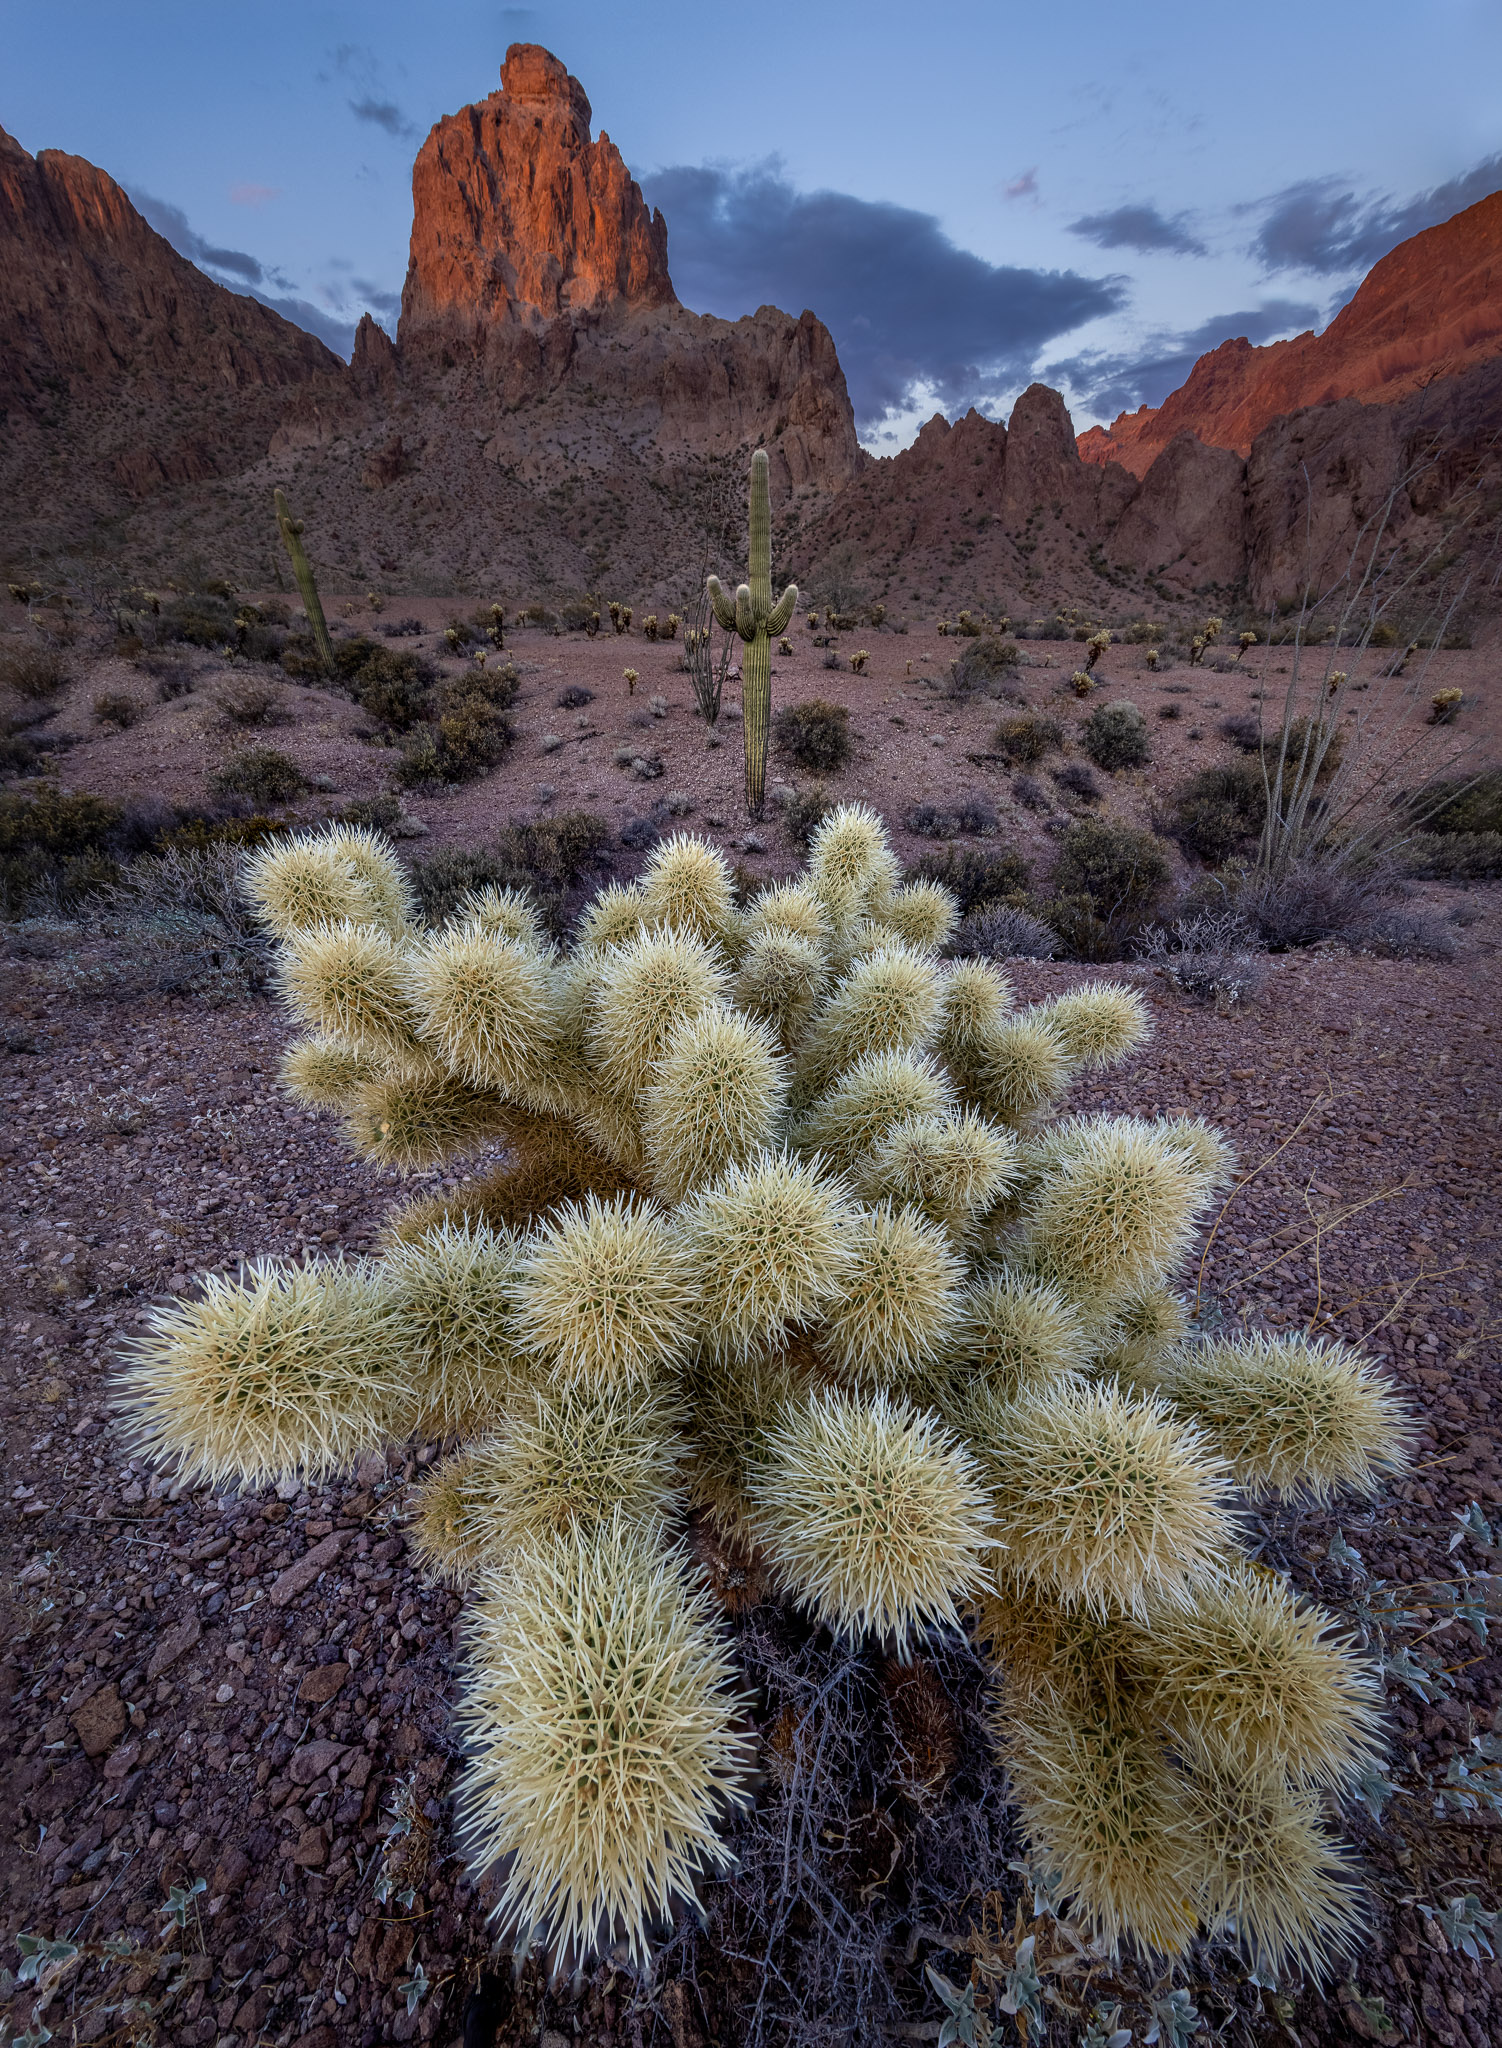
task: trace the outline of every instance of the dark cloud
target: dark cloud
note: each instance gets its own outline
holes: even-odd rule
[[[1302,181],[1239,211],[1260,213],[1263,219],[1250,248],[1270,272],[1301,270],[1324,276],[1368,268],[1401,242],[1471,206],[1502,187],[1502,155],[1491,155],[1458,177],[1400,203],[1390,195],[1361,197],[1335,177]]]
[[[687,305],[734,318],[769,302],[795,313],[811,306],[832,330],[849,385],[857,420],[866,429],[906,409],[922,386],[950,413],[997,402],[1030,378],[1035,353],[1056,337],[1120,306],[1127,297],[1123,280],[989,264],[951,242],[933,216],[888,202],[869,201],[836,191],[797,192],[773,160],[752,167],[678,166],[643,181],[648,196],[669,219],[670,263],[676,290]]]
[[[416,134],[415,126],[394,102],[368,96],[346,102],[357,119],[379,127],[395,139],[409,139]]]
[[[1071,232],[1105,249],[1128,249],[1144,254],[1165,252],[1196,255],[1208,254],[1205,244],[1188,229],[1188,214],[1165,217],[1153,204],[1123,205],[1111,211],[1082,217],[1069,224]]]
[[[216,247],[194,231],[182,210],[149,194],[135,190],[128,195],[149,224],[181,254],[213,279],[262,303],[313,335],[347,360],[353,351],[355,323],[341,319],[294,294],[289,281],[278,269],[268,267],[246,252]],[[370,302],[376,310],[389,310],[398,303],[394,295],[385,294],[386,306],[373,297]]]
[[[400,310],[400,293],[382,288],[376,281],[353,276],[351,282],[363,305],[377,315],[396,316]]]
[[[128,195],[147,222],[181,254],[205,270],[227,273],[244,285],[257,286],[267,281],[267,274],[262,264],[246,252],[212,246],[193,230],[182,210],[143,191],[135,190]]]
[[[1049,364],[1043,374],[1048,381],[1063,384],[1079,397],[1082,408],[1106,419],[1145,404],[1157,406],[1185,381],[1200,356],[1234,337],[1261,343],[1309,328],[1319,320],[1319,308],[1299,302],[1274,299],[1255,309],[1216,316],[1190,331],[1157,333],[1135,355],[1091,352]]]

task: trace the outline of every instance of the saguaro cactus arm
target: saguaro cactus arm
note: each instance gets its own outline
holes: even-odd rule
[[[333,673],[334,655],[311,563],[302,544],[303,522],[294,518],[282,488],[274,490],[274,503],[280,534],[289,555],[317,653],[326,671]]]
[[[706,589],[715,617],[726,632],[737,631],[737,617],[734,603],[727,598],[718,577],[711,575],[707,578]]]

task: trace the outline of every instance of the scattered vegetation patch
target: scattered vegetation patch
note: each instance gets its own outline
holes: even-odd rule
[[[979,909],[1026,898],[1030,885],[1030,869],[1021,854],[1009,849],[948,848],[925,854],[905,871],[907,881],[931,881],[947,889],[954,896],[963,917]]]
[[[1164,843],[1150,832],[1105,820],[1085,819],[1072,824],[1063,835],[1051,880],[1056,897],[1084,899],[1101,922],[1113,926],[1139,922],[1149,915],[1168,889],[1172,871]]]
[[[1146,765],[1152,757],[1146,720],[1136,704],[1123,698],[1097,707],[1084,722],[1081,733],[1081,743],[1087,755],[1099,767],[1109,772]]]
[[[1168,812],[1169,829],[1184,850],[1211,867],[1219,867],[1250,844],[1261,832],[1266,818],[1267,791],[1261,764],[1248,761],[1209,767],[1195,774],[1176,792]]]
[[[997,695],[1012,682],[1021,658],[1016,642],[982,633],[971,639],[951,666],[946,686],[946,695],[963,699],[981,695]]]
[[[1018,904],[999,902],[981,906],[963,918],[949,949],[957,956],[989,959],[1053,959],[1059,950],[1059,937],[1049,924]]]
[[[560,935],[565,926],[564,911],[569,894],[607,860],[612,837],[607,821],[585,810],[570,810],[555,817],[514,824],[504,829],[491,849],[447,848],[412,863],[411,872],[423,918],[434,925],[451,917],[468,894],[485,886],[530,890],[550,928]]]
[[[1059,749],[1064,743],[1064,732],[1058,722],[1038,712],[1029,711],[1001,720],[996,728],[994,738],[995,749],[1009,762],[1028,766],[1035,765],[1046,753]]]
[[[1100,799],[1102,791],[1091,769],[1083,762],[1071,761],[1050,772],[1056,784],[1087,803]]]
[[[910,807],[903,820],[906,829],[917,836],[938,839],[949,839],[961,836],[990,836],[997,830],[998,820],[994,803],[983,793],[973,793],[942,804],[926,800]]]
[[[798,767],[817,775],[837,772],[848,764],[852,749],[848,709],[823,698],[783,706],[772,721],[779,749]]]
[[[284,752],[272,747],[247,747],[230,754],[211,778],[212,786],[221,791],[245,796],[258,803],[287,802],[307,791],[309,785],[297,763]]]
[[[45,700],[56,696],[71,678],[71,665],[64,653],[37,640],[24,640],[0,645],[0,686],[30,700]]]
[[[96,723],[118,730],[125,730],[137,724],[144,714],[144,707],[139,698],[126,691],[103,692],[94,699],[92,713]]]

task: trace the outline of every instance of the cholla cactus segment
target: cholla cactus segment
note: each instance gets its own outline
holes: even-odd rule
[[[1148,1286],[1132,1293],[1113,1305],[1105,1343],[1098,1362],[1102,1370],[1151,1389],[1157,1386],[1157,1367],[1162,1358],[1183,1341],[1189,1327],[1189,1309],[1185,1301],[1166,1287]]]
[[[1119,983],[1087,983],[1041,1006],[1035,1015],[1057,1034],[1072,1065],[1085,1069],[1100,1069],[1118,1062],[1150,1037],[1153,1024],[1142,994]]]
[[[1183,1602],[1233,1547],[1233,1531],[1224,1503],[1229,1476],[1204,1437],[1159,1400],[1126,1398],[1114,1387],[1066,1377],[1025,1395],[1007,1408],[992,1411],[995,1428],[981,1447],[994,1498],[1002,1577],[1029,1585],[1068,1605],[1079,1605],[1103,1616],[1146,1613],[1148,1601]]]
[[[362,1085],[348,1106],[344,1127],[351,1149],[374,1164],[416,1171],[482,1149],[504,1134],[509,1122],[509,1106],[495,1093],[473,1089],[441,1073],[397,1074]]]
[[[957,1626],[956,1603],[979,1585],[990,1544],[988,1501],[974,1458],[934,1417],[879,1394],[869,1400],[829,1391],[788,1407],[768,1435],[766,1456],[747,1473],[752,1525],[782,1580],[818,1621],[851,1638],[873,1633],[892,1644],[899,1655],[932,1628]]]
[[[759,1353],[729,1372],[712,1358],[704,1356],[689,1366],[681,1382],[693,1419],[689,1489],[693,1507],[704,1510],[723,1537],[750,1550],[756,1547],[746,1480],[750,1467],[765,1457],[769,1433],[789,1404],[803,1400],[826,1383],[811,1344],[796,1341],[783,1351]]]
[[[581,913],[575,932],[575,945],[579,954],[597,952],[622,944],[638,935],[642,928],[644,916],[643,894],[637,885],[608,884]]]
[[[644,1150],[653,1187],[663,1199],[676,1201],[764,1149],[778,1133],[787,1091],[787,1069],[767,1028],[727,1008],[716,1007],[681,1022],[668,1040],[653,1081],[641,1097]]]
[[[653,1071],[677,1025],[723,999],[728,978],[712,952],[692,936],[671,932],[643,935],[609,949],[602,958],[594,1004],[593,1050],[604,1085],[623,1103],[630,1104],[653,1079]]]
[[[506,1403],[530,1377],[507,1334],[521,1258],[512,1234],[480,1224],[444,1222],[393,1250],[381,1267],[390,1292],[394,1342],[423,1403],[419,1426],[430,1436],[440,1438],[492,1428]]]
[[[1182,1151],[1164,1142],[1150,1127],[1133,1119],[1107,1117],[1077,1121],[1071,1146],[1042,1179],[1028,1208],[1024,1242],[1036,1262],[1074,1293],[1116,1297],[1161,1279],[1184,1256],[1208,1191]]]
[[[175,1462],[186,1479],[218,1485],[233,1481],[257,1486],[299,1475],[316,1484],[352,1467],[362,1455],[407,1436],[417,1419],[420,1396],[401,1371],[393,1344],[389,1294],[378,1271],[364,1266],[281,1267],[265,1262],[253,1266],[243,1284],[210,1273],[202,1278],[202,1298],[153,1309],[146,1333],[131,1349],[118,1387],[128,1434],[142,1456]]]
[[[409,991],[406,957],[385,933],[371,926],[348,923],[305,929],[293,935],[283,955],[280,972],[282,994],[290,1010],[313,1031],[342,1039],[363,1050],[380,1053],[416,1051],[416,1017]]]
[[[1238,1561],[1222,1574],[1195,1587],[1190,1605],[1156,1609],[1141,1639],[1141,1663],[1152,1684],[1152,1705],[1181,1739],[1218,1742],[1245,1763],[1305,1786],[1337,1788],[1350,1783],[1364,1767],[1380,1762],[1386,1746],[1382,1737],[1383,1692],[1376,1669],[1337,1634],[1331,1616],[1302,1602],[1284,1582]]]
[[[407,986],[419,1033],[456,1077],[476,1086],[514,1096],[545,1064],[554,1032],[556,1004],[548,967],[533,945],[468,926],[441,932],[409,957]]]
[[[303,931],[348,923],[373,926],[382,923],[380,903],[368,882],[328,834],[274,840],[247,857],[243,871],[243,887],[261,919],[279,939],[286,940]]]
[[[681,1240],[658,1209],[625,1196],[604,1202],[591,1195],[581,1204],[566,1204],[530,1244],[515,1291],[514,1341],[560,1380],[579,1378],[593,1385],[646,1381],[682,1360],[693,1344],[702,1312]]]
[[[873,914],[878,923],[894,931],[908,944],[920,950],[939,951],[952,936],[959,919],[958,906],[951,892],[933,881],[921,880],[893,891],[873,906]]]
[[[897,941],[884,942],[851,965],[842,982],[812,1024],[798,1065],[797,1082],[805,1100],[829,1087],[834,1079],[872,1054],[922,1050],[937,1024],[941,984],[933,962]]]
[[[966,1085],[977,1106],[1004,1124],[1024,1130],[1050,1109],[1067,1086],[1074,1070],[1059,1035],[1037,1014],[1025,1012],[985,1028],[971,1066],[967,1064]]]
[[[1064,1607],[1020,1585],[1008,1583],[980,1595],[974,1606],[976,1640],[986,1647],[1001,1682],[1004,1725],[1007,1714],[1026,1715],[1030,1701],[1060,1702],[1078,1718],[1130,1713],[1145,1690],[1140,1656],[1144,1630],[1128,1618],[1100,1616],[1086,1609]]]
[[[1213,1340],[1181,1347],[1162,1362],[1161,1384],[1176,1406],[1195,1417],[1229,1463],[1237,1485],[1254,1499],[1279,1494],[1326,1500],[1342,1490],[1369,1497],[1383,1478],[1406,1469],[1415,1437],[1411,1420],[1372,1362],[1339,1342],[1261,1336]]]
[[[845,1170],[871,1151],[892,1128],[910,1118],[941,1118],[954,1104],[945,1076],[936,1068],[905,1053],[880,1052],[862,1059],[807,1108],[796,1127],[795,1141],[801,1151],[820,1154],[839,1170]]]
[[[744,1361],[760,1348],[780,1346],[787,1325],[813,1322],[840,1292],[848,1261],[852,1206],[843,1184],[822,1171],[818,1161],[801,1162],[770,1151],[730,1171],[685,1203],[675,1220],[674,1240],[696,1282],[706,1338],[714,1354],[726,1361]]]
[[[556,1953],[581,1962],[620,1941],[634,1963],[646,1962],[649,1924],[692,1898],[695,1880],[731,1861],[716,1829],[728,1809],[749,1802],[750,1748],[740,1729],[744,1710],[727,1649],[713,1627],[707,1597],[690,1589],[684,1562],[617,1514],[595,1530],[527,1542],[488,1584],[471,1630],[467,1681],[458,1716],[471,1755],[457,1795],[460,1828],[476,1876],[502,1864],[505,1874],[495,1915],[524,1932],[540,1931]]]
[[[680,1430],[687,1418],[682,1405],[663,1389],[639,1386],[572,1384],[530,1389],[517,1397],[498,1430],[444,1463],[420,1488],[414,1502],[414,1541],[426,1567],[452,1584],[466,1585],[484,1570],[500,1568],[519,1543],[596,1527],[617,1513],[631,1531],[659,1532],[682,1506],[687,1492],[683,1468],[688,1446]]]
[[[955,1116],[908,1116],[890,1127],[851,1168],[856,1191],[867,1199],[889,1199],[912,1207],[958,1233],[1015,1187],[1017,1147],[1013,1135],[969,1110]]]
[[[833,1371],[847,1383],[903,1391],[939,1358],[953,1319],[965,1272],[943,1229],[910,1210],[885,1206],[859,1213],[850,1234],[847,1263],[839,1295],[826,1311],[819,1339],[820,1352]]]
[[[1115,1951],[1125,1939],[1167,1955],[1182,1954],[1197,1931],[1196,1897],[1201,1864],[1193,1837],[1183,1783],[1151,1735],[1124,1714],[1080,1713],[1071,1703],[1045,1693],[1004,1726],[1003,1749],[1020,1814],[1035,1855],[1056,1873],[1075,1913]]]
[[[280,1074],[284,1088],[294,1099],[311,1108],[340,1108],[346,1106],[358,1088],[377,1077],[376,1062],[344,1039],[319,1034],[294,1042],[283,1055]]]
[[[1082,1372],[1090,1362],[1090,1344],[1084,1321],[1057,1285],[1002,1270],[973,1284],[961,1296],[947,1342],[951,1363],[963,1380],[980,1384],[988,1394],[1006,1401],[1043,1388],[1060,1377]]]
[[[510,939],[550,955],[552,948],[545,932],[536,902],[525,889],[487,885],[470,892],[460,901],[449,921],[451,928],[474,929],[493,937]]]
[[[729,867],[717,847],[695,836],[679,833],[653,851],[640,879],[642,919],[649,928],[674,930],[691,935],[708,944],[724,943],[736,924],[733,883]]]
[[[1222,1133],[1200,1118],[1183,1117],[1161,1121],[1156,1127],[1163,1139],[1184,1152],[1211,1191],[1219,1192],[1229,1187],[1235,1178],[1236,1158],[1234,1149]]]
[[[965,960],[952,965],[944,985],[934,1049],[957,1073],[968,1073],[982,1053],[988,1034],[1003,1022],[1013,1003],[1013,989],[1005,974],[988,962]]]
[[[821,822],[811,842],[807,885],[834,923],[847,923],[866,913],[875,900],[894,891],[901,881],[901,871],[878,814],[863,804],[840,805]]]
[[[827,970],[824,949],[815,941],[773,926],[754,933],[745,949],[732,991],[736,1005],[755,1017],[765,1020],[776,1032],[785,1050],[793,1045],[827,984]]]
[[[763,933],[777,932],[807,941],[823,951],[832,935],[829,913],[810,889],[801,883],[778,882],[758,892],[745,913],[745,927],[749,940]]]
[[[1293,1966],[1321,1978],[1356,1946],[1361,1914],[1355,1873],[1324,1832],[1321,1800],[1256,1761],[1249,1764],[1222,1741],[1214,1740],[1191,1747],[1181,1809],[1195,1849],[1194,1880],[1203,1915],[1213,1932],[1234,1931],[1255,1968],[1273,1980]]]
[[[378,917],[390,935],[399,938],[408,930],[416,909],[416,896],[406,872],[387,841],[378,833],[365,827],[335,826],[327,830],[326,842],[332,855],[347,861],[367,887],[376,906]]]

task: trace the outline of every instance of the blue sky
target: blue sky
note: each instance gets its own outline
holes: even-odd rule
[[[956,0],[708,9],[680,0],[638,6],[579,0],[510,9],[468,0],[237,5],[223,0],[55,0],[6,12],[0,120],[26,147],[74,150],[114,174],[168,237],[223,282],[265,297],[342,347],[366,307],[393,328],[410,232],[410,159],[435,118],[491,91],[509,41],[541,41],[564,59],[669,226],[669,259],[679,296],[695,309],[736,316],[765,301],[818,311],[836,333],[866,445],[890,453],[934,410],[1004,412],[1034,374],[1063,386],[1079,425],[1167,395],[1200,350],[1238,333],[1260,341],[1326,322],[1385,248],[1502,185],[1502,9],[1489,0],[1265,0],[1252,9],[1215,0],[1059,0],[1031,8]]]

